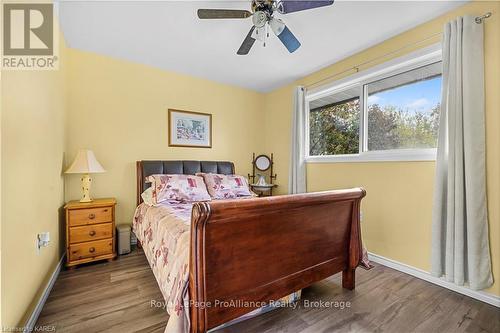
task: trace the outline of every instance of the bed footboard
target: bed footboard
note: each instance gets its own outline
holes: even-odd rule
[[[359,220],[361,199],[366,195],[362,188],[355,189],[281,196],[265,198],[215,202],[195,204],[192,217],[190,265],[190,312],[192,332],[204,332],[262,306],[264,302],[278,299],[341,271],[343,288],[353,289],[355,285],[355,270],[360,261],[361,245]]]

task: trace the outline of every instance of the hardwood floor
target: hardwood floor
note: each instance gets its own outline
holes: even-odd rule
[[[500,309],[467,297],[380,265],[369,271],[357,269],[356,290],[350,291],[341,288],[340,274],[304,290],[297,308],[281,308],[217,331],[221,333],[238,333],[243,332],[262,333],[281,332],[286,333],[358,332],[500,332]],[[62,271],[41,313],[37,325],[54,326],[57,332],[164,332],[168,316],[165,310],[151,306],[151,301],[163,301],[162,296],[143,253],[137,250],[128,255],[120,257],[115,261],[83,266],[71,271]],[[322,307],[318,304],[306,304],[315,301],[333,302],[338,301],[350,302],[350,307],[340,308]]]

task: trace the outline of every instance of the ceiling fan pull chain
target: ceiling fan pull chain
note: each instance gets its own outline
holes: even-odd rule
[[[263,46],[264,47],[266,47],[266,43],[267,39],[265,39],[269,37],[269,34],[267,24],[265,26],[265,35],[263,41],[264,39]]]

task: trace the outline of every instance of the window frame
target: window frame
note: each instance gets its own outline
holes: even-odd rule
[[[395,149],[372,151],[368,151],[368,139],[367,135],[368,125],[367,99],[368,91],[366,87],[370,83],[438,62],[442,61],[442,52],[440,44],[435,44],[428,47],[411,53],[405,56],[385,62],[381,64],[318,88],[306,92],[305,101],[305,161],[317,163],[346,162],[372,162],[395,161],[435,161],[437,149],[435,148]],[[360,117],[359,150],[359,154],[329,155],[310,155],[310,102],[326,96],[341,92],[346,89],[350,89],[357,86],[360,88],[359,98],[360,108]]]

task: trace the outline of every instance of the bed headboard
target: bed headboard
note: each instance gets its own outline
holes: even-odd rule
[[[234,163],[227,161],[187,161],[180,160],[150,161],[136,161],[137,171],[137,206],[142,202],[141,193],[151,185],[145,182],[147,176],[155,174],[194,174],[200,172],[208,173],[229,174],[234,174]]]

